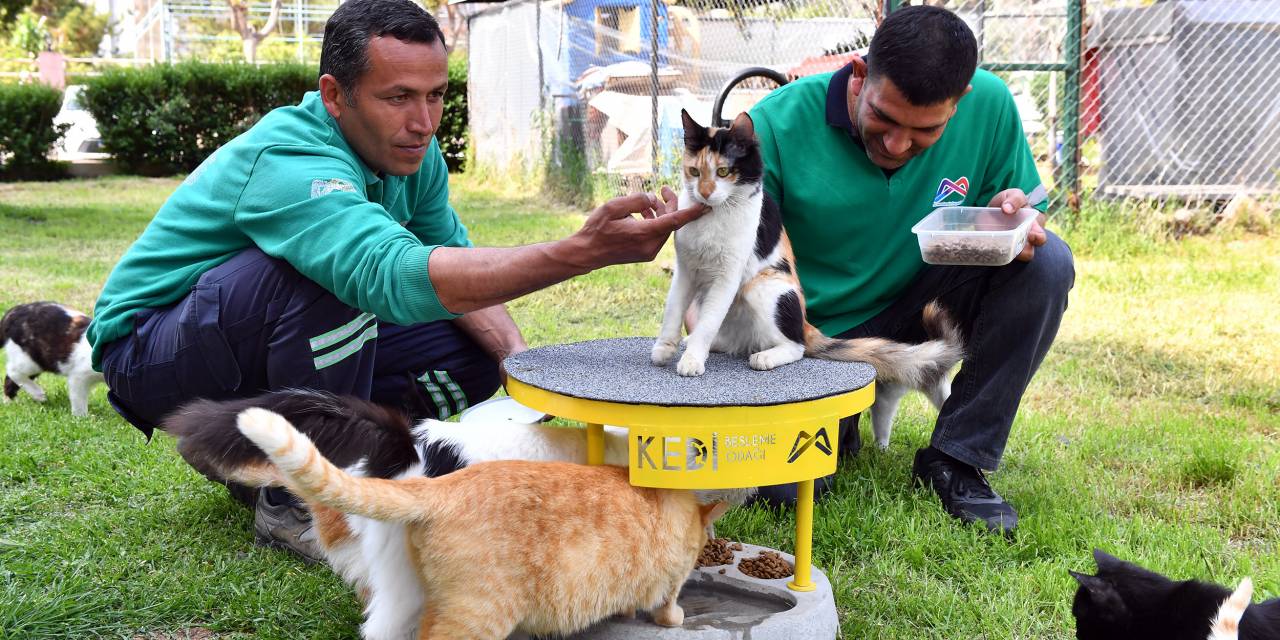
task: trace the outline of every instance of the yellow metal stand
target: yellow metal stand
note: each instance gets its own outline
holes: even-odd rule
[[[604,463],[604,423],[628,427],[628,462],[631,484],[638,486],[683,489],[739,488],[798,482],[794,579],[787,586],[796,592],[816,589],[811,579],[814,479],[835,473],[839,418],[859,413],[873,403],[875,385],[814,400],[762,406],[664,406],[619,403],[578,398],[553,392],[509,378],[506,391],[518,402],[548,414],[587,423],[588,464]]]

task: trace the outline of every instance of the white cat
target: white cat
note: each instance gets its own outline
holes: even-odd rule
[[[6,362],[3,396],[6,401],[14,399],[19,389],[26,391],[36,402],[44,402],[46,398],[45,390],[33,379],[42,373],[52,372],[66,376],[72,414],[78,417],[88,416],[88,396],[93,386],[103,381],[103,374],[93,371],[91,364],[91,349],[84,334],[90,323],[90,318],[82,313],[54,302],[35,302],[16,306],[8,310],[0,321],[0,342],[5,346]]]

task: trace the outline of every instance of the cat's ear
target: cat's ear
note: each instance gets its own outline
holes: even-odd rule
[[[1068,573],[1083,587],[1090,589],[1091,587],[1099,585],[1102,581],[1097,576],[1084,574],[1069,570]]]
[[[681,109],[681,114],[684,132],[685,145],[687,149],[694,150],[700,149],[708,144],[709,140],[706,128],[699,125],[685,109]]]
[[[736,134],[746,137],[750,137],[754,135],[754,123],[748,114],[744,111],[739,114],[731,123],[730,130]]]
[[[1114,568],[1126,564],[1125,562],[1100,550],[1095,548],[1093,555],[1096,564],[1099,570]]]
[[[730,504],[726,502],[721,501],[699,506],[701,512],[702,522],[704,527],[709,526],[725,513],[729,509]]]

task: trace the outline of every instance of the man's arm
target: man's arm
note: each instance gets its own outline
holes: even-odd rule
[[[677,211],[675,194],[664,187],[662,200],[650,194],[636,194],[613,199],[594,210],[579,231],[562,240],[510,248],[473,248],[439,247],[430,252],[428,275],[440,303],[450,312],[463,314],[500,304],[602,267],[616,264],[651,261],[672,232],[703,214],[706,209],[700,205]]]
[[[469,336],[489,355],[500,365],[505,357],[525,351],[528,347],[519,329],[503,305],[496,305],[467,313],[452,322]]]

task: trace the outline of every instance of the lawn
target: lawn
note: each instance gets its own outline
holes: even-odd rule
[[[1122,220],[1114,209],[1094,208],[1056,227],[1075,249],[1078,278],[1061,334],[1023,402],[1002,468],[990,477],[1023,517],[1016,541],[992,538],[954,524],[927,493],[911,489],[907,480],[913,451],[928,441],[933,414],[919,395],[906,399],[888,451],[866,451],[841,467],[835,495],[817,507],[814,563],[832,577],[844,638],[1061,638],[1073,636],[1070,569],[1089,570],[1094,546],[1175,576],[1230,582],[1252,575],[1260,598],[1280,596],[1280,459],[1280,237],[1227,233],[1169,241]],[[86,420],[71,419],[62,381],[45,375],[50,400],[41,406],[24,396],[0,409],[0,638],[353,638],[360,615],[354,595],[328,571],[252,545],[251,515],[182,462],[167,435],[149,442],[112,412],[98,386]],[[53,184],[0,184],[0,309],[35,299],[55,299],[89,312],[105,275],[178,181],[170,179],[111,178]],[[512,312],[532,345],[657,332],[667,280],[665,253],[657,263],[605,269],[511,304]],[[576,230],[583,212],[463,177],[455,180],[454,201],[479,245],[504,245],[550,239]],[[791,551],[791,514],[739,508],[717,525],[721,535]]]

